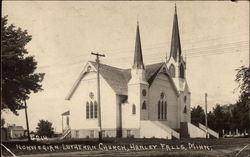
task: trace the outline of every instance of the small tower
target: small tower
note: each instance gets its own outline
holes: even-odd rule
[[[185,74],[186,64],[182,56],[182,53],[180,40],[180,36],[178,23],[177,10],[175,5],[175,10],[173,22],[172,34],[170,51],[170,55],[168,59],[166,57],[166,61],[170,71],[171,76],[174,78],[178,78],[185,79]]]
[[[133,112],[134,110],[135,108],[135,112],[131,113],[136,117],[137,125],[139,128],[140,120],[143,119],[148,119],[148,108],[147,104],[148,96],[148,83],[146,79],[145,72],[145,68],[144,66],[142,52],[140,34],[139,27],[139,23],[137,22],[136,36],[135,47],[134,56],[134,60],[133,65],[131,69],[131,78],[129,82],[128,83],[128,100],[130,105],[131,103],[132,107]]]

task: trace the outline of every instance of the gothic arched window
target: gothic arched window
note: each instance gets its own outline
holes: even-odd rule
[[[181,63],[180,68],[180,78],[185,78],[185,73],[183,65]]]
[[[161,111],[160,106],[160,104],[161,106],[160,101],[158,101],[158,119],[160,119],[161,115],[160,117],[161,112],[159,111]]]
[[[93,118],[93,102],[90,102],[90,118]]]
[[[170,71],[170,75],[173,77],[175,77],[175,66],[172,64],[171,64],[169,69]]]
[[[132,109],[132,114],[136,114],[136,108],[135,104],[133,104]]]
[[[144,101],[142,105],[142,109],[146,109],[146,102]]]
[[[166,73],[166,69],[167,68],[163,67],[162,72],[165,73]]]
[[[187,100],[187,96],[184,96],[184,102],[185,104]]]
[[[165,96],[164,92],[161,92],[160,96],[160,100],[158,102],[158,119],[161,120],[166,120],[167,118],[167,107],[166,94]]]
[[[167,102],[165,101],[164,106],[165,112],[164,117],[165,121],[167,118]]]
[[[86,117],[88,120],[89,116],[89,102],[87,102],[86,105]]]
[[[94,118],[97,118],[97,114],[98,116],[97,111],[97,102],[95,100],[94,105]]]
[[[187,109],[185,105],[184,110],[184,111],[182,112],[187,113]]]
[[[164,105],[162,100],[161,105],[161,119],[165,118],[164,117]]]

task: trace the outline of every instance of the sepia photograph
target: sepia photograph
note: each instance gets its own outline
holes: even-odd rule
[[[2,4],[1,33],[1,156],[6,157],[88,157],[129,156],[150,157],[215,157],[250,157],[250,111],[249,18],[249,1],[186,1],[182,0],[142,1],[131,0],[117,1],[88,1],[82,0],[70,1],[25,1],[3,0]]]

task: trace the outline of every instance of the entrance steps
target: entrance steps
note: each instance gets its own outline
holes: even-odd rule
[[[206,138],[206,127],[204,125],[200,124],[199,123],[199,127],[188,122],[181,122],[180,127],[180,134],[181,138]],[[219,138],[219,134],[214,131],[208,128],[208,138],[212,137]]]
[[[63,132],[63,134],[60,138],[60,139],[64,139],[70,137],[71,136],[70,132],[71,134],[71,130],[72,129],[68,128]]]
[[[180,137],[179,133],[159,121],[154,121],[144,120],[146,121],[141,121],[140,126],[140,135],[141,137],[150,138],[154,137],[157,138],[161,138],[174,139],[179,139]]]
[[[219,133],[218,133],[213,130],[209,128],[207,130],[209,135],[213,137],[218,139],[219,137]],[[206,131],[206,126],[202,125],[203,124],[199,123],[199,128],[203,130],[204,131]]]

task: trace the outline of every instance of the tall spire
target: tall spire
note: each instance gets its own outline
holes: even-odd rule
[[[135,47],[134,60],[133,69],[137,68],[138,69],[144,69],[143,59],[142,54],[141,44],[140,35],[139,27],[139,23],[137,20],[137,25],[136,36]]]
[[[171,43],[170,56],[168,57],[173,57],[176,62],[177,60],[177,59],[178,54],[180,58],[181,52],[180,36],[179,30],[178,21],[177,13],[176,4],[175,5],[175,10],[173,22],[172,35]]]

